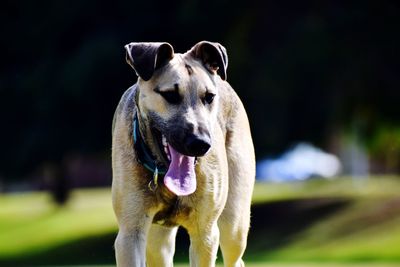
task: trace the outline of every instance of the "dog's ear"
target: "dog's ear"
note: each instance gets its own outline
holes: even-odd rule
[[[163,66],[169,62],[174,56],[174,51],[172,46],[168,43],[137,43],[133,42],[125,45],[126,53],[126,60],[129,65],[133,67],[139,77],[146,81],[148,81],[152,76],[155,70]]]
[[[196,58],[200,59],[204,65],[209,71],[213,73],[217,73],[225,81],[227,77],[226,71],[228,66],[228,59],[225,47],[218,43],[205,41],[203,41],[196,44],[189,52]]]

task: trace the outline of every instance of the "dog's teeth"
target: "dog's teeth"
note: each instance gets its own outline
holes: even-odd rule
[[[164,150],[165,153],[169,161],[170,160],[171,160],[169,151],[168,147],[168,143],[165,136],[163,134],[162,136],[162,142]]]
[[[170,159],[171,161],[170,152],[169,154],[169,149],[165,147],[165,153],[169,161]]]
[[[162,143],[165,148],[167,145],[167,141],[165,136],[163,134],[162,137]]]

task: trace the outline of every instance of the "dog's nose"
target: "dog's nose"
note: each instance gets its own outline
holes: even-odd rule
[[[202,156],[206,154],[210,148],[211,147],[211,143],[210,138],[205,136],[203,137],[196,136],[194,135],[190,135],[189,137],[188,135],[186,142],[186,146],[188,151],[191,156]]]

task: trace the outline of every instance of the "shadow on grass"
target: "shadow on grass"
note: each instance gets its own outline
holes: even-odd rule
[[[255,205],[252,209],[252,225],[248,241],[247,260],[252,261],[257,260],[257,255],[265,255],[270,251],[272,252],[282,246],[290,242],[292,238],[317,221],[329,215],[346,206],[348,200],[340,198],[323,198],[319,199],[309,199],[282,201]],[[92,265],[109,264],[115,264],[113,244],[117,233],[108,233],[100,236],[87,237],[77,240],[43,251],[33,253],[12,258],[6,258],[0,259],[0,266],[6,267],[42,266],[51,265],[80,265],[88,264]],[[175,262],[188,262],[189,239],[187,234],[183,228],[178,233],[176,244]],[[223,258],[219,255],[219,261]]]
[[[13,258],[0,259],[0,266],[5,267],[19,267],[57,265],[83,265],[88,264],[92,265],[109,264],[114,264],[114,251],[113,246],[116,233],[108,233],[100,236],[87,237],[58,246],[50,248],[46,250],[29,254],[23,255]]]
[[[259,253],[263,256],[268,255],[268,252],[272,252],[290,243],[300,233],[318,221],[323,219],[346,207],[350,203],[350,199],[340,198],[314,198],[310,199],[279,201],[256,205],[252,206],[252,214],[251,227],[248,240],[248,246],[246,252],[247,260],[256,260]]]

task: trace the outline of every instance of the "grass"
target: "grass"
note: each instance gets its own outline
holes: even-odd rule
[[[388,198],[377,201],[375,200],[361,199],[354,202],[347,203],[340,207],[336,207],[336,212],[325,216],[320,219],[314,220],[312,224],[302,230],[290,235],[285,236],[290,240],[284,246],[276,248],[264,254],[260,253],[255,253],[255,257],[259,260],[280,260],[285,259],[289,261],[340,261],[344,262],[349,261],[355,262],[364,261],[379,261],[396,262],[400,261],[400,203],[399,199]],[[255,243],[263,241],[255,239]]]
[[[290,218],[282,216],[276,220],[279,224],[284,224],[279,227],[272,225],[275,230],[291,228],[296,228],[294,232],[286,231],[282,237],[285,241],[274,246],[268,246],[266,241],[257,237],[262,236],[276,239],[277,235],[265,228],[253,229],[257,236],[250,239],[249,245],[251,258],[258,261],[298,261],[375,262],[373,261],[400,262],[400,182],[398,178],[390,177],[382,177],[374,179],[361,181],[352,181],[348,179],[343,179],[332,181],[315,180],[304,184],[260,185],[255,189],[255,208],[262,199],[262,192],[269,192],[268,202],[270,206],[286,203],[292,204],[285,207],[292,209]],[[289,223],[284,221],[290,219]]]
[[[109,190],[79,190],[72,193],[71,200],[66,207],[60,208],[53,204],[48,194],[44,193],[13,194],[0,196],[0,241],[0,259],[5,258],[11,258],[36,254],[47,251],[55,247],[61,246],[82,238],[87,237],[102,235],[109,232],[115,232],[117,228],[112,210]]]
[[[253,218],[248,247],[245,258],[250,267],[292,267],[315,266],[309,262],[320,263],[326,267],[336,267],[348,265],[329,265],[330,262],[343,263],[363,263],[355,266],[397,266],[383,264],[393,262],[400,263],[400,179],[396,177],[377,177],[367,180],[353,180],[345,178],[330,181],[322,180],[312,180],[305,183],[271,184],[256,184],[253,201]],[[60,264],[113,264],[113,242],[118,228],[111,208],[110,189],[75,190],[66,207],[60,208],[54,205],[47,193],[4,194],[0,196],[0,266],[24,266]],[[184,241],[178,243],[176,257],[179,262],[187,262],[187,237],[178,237]],[[375,265],[367,265],[366,262],[379,262]],[[267,262],[281,262],[281,264],[267,264]],[[294,262],[307,262],[302,265]]]
[[[325,264],[317,263],[319,264],[314,263],[298,264],[269,264],[264,263],[260,264],[246,264],[247,267],[399,267],[398,264],[364,264],[366,263],[360,264]]]
[[[291,200],[295,199],[340,197],[347,198],[363,197],[368,198],[374,198],[400,196],[400,177],[396,176],[382,176],[370,178],[360,177],[359,178],[343,177],[329,180],[319,179],[310,180],[305,182],[281,183],[259,183],[255,186],[253,196],[253,203],[256,204],[275,201]]]
[[[289,264],[285,263],[281,264],[277,263],[246,263],[246,267],[399,267],[399,265],[394,263],[387,263],[379,264],[373,263],[351,264],[337,264],[321,263],[317,263],[295,264]],[[189,264],[176,264],[173,266],[178,267],[189,267]],[[96,265],[96,267],[114,267],[114,265]],[[86,265],[74,265],[74,267],[89,267]],[[216,267],[223,267],[223,265],[221,264],[217,264]],[[61,266],[56,266],[59,267]]]

